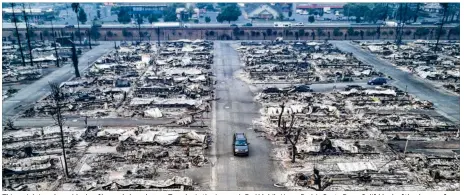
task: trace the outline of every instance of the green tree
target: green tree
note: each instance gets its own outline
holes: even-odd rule
[[[155,14],[150,14],[148,18],[149,23],[158,22],[158,20],[159,16]]]
[[[127,24],[131,22],[131,15],[130,17],[128,8],[124,7],[123,7],[121,8],[120,8],[117,17],[118,15],[118,22],[123,24]]]
[[[79,10],[78,19],[82,24],[85,24],[87,21],[87,16],[84,10],[85,9],[80,8]]]
[[[97,18],[100,19],[101,19],[101,12],[99,8],[97,11]]]
[[[304,36],[305,32],[304,29],[299,29],[298,32],[299,37],[300,36]]]
[[[108,37],[112,37],[114,33],[111,31],[107,31],[106,34]]]
[[[176,8],[172,6],[173,7],[169,7],[163,11],[163,16],[164,14],[163,20],[166,22],[172,22],[177,21],[177,19]]]
[[[292,15],[292,11],[289,11],[288,14],[289,19]]]
[[[90,30],[90,34],[91,38],[93,38],[95,40],[99,39],[101,36],[100,31],[100,27],[97,25],[92,25]],[[110,32],[112,31],[107,31]]]
[[[344,33],[340,32],[340,28],[335,28],[333,31],[333,36],[343,36],[341,35]]]
[[[353,36],[355,33],[354,29],[351,27],[350,27],[347,32],[349,36]]]
[[[206,18],[205,16],[205,21],[206,23],[210,23],[211,22],[211,18],[207,16]]]
[[[229,5],[222,9],[221,13],[218,14],[217,19],[218,21],[222,23],[224,21],[228,21],[229,24],[232,21],[236,21],[241,14],[241,12],[237,4],[231,4],[233,5]]]
[[[318,28],[317,31],[317,35],[320,36],[325,36],[325,35],[324,31],[320,28]]]
[[[72,3],[71,5],[73,12],[75,12],[77,20],[78,29],[79,35],[80,33],[79,19],[79,15],[80,5],[79,3]],[[82,40],[80,35],[79,38],[79,43],[82,44]]]
[[[311,16],[308,16],[308,22],[313,23],[315,22],[315,19],[313,15],[309,15]]]
[[[196,6],[201,9],[205,9],[209,11],[213,11],[214,9],[213,3],[196,3]]]

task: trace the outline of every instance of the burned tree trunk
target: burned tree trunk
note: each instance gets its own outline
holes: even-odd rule
[[[278,127],[282,127],[279,125],[281,125],[281,121],[285,106],[285,105],[283,102],[280,106],[281,110],[279,114],[278,123]]]
[[[76,49],[74,42],[72,44],[72,58],[73,64],[75,71],[75,75],[76,77],[80,77],[80,75],[78,67],[78,59]]]
[[[65,148],[64,135],[63,131],[64,121],[62,114],[62,109],[61,109],[63,105],[65,100],[65,96],[58,83],[49,83],[49,85],[51,89],[51,96],[53,101],[52,110],[52,116],[56,123],[59,127],[60,128],[61,142],[64,161],[65,173],[68,178],[69,174],[67,166],[67,161]]]
[[[292,163],[295,163],[297,150],[296,145],[298,142],[299,137],[301,133],[301,129],[299,127],[296,133],[296,135],[293,135],[293,141],[291,138],[292,135],[291,134],[295,132],[292,132],[292,128],[295,120],[295,113],[292,113],[291,118],[292,118],[291,121],[289,129],[286,136],[290,142],[292,146]]]
[[[27,16],[25,9],[25,5],[24,3],[22,4],[23,10],[23,15],[26,26],[26,37],[29,51],[30,65],[33,66],[33,62],[32,49],[30,39],[31,35],[31,31]]]
[[[22,61],[22,65],[25,66],[25,62],[24,55],[22,48],[20,37],[20,36],[17,25],[17,19],[15,14],[14,9],[15,4],[13,3],[11,3],[12,11],[12,17],[13,17],[12,19],[14,23],[15,27],[16,37],[18,42],[19,48],[20,53]]]

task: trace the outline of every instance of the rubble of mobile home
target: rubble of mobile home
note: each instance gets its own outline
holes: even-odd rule
[[[10,84],[14,84],[21,83],[26,84],[39,79],[57,69],[56,64],[56,55],[54,43],[46,42],[32,42],[31,47],[33,66],[30,65],[30,54],[28,48],[23,46],[23,50],[25,66],[22,66],[22,61],[19,49],[19,45],[8,42],[3,42],[2,49],[3,54],[2,57],[2,79],[4,88],[3,93],[3,99],[10,97],[15,93],[8,92],[7,89],[14,86],[7,86]],[[56,48],[59,58],[60,67],[71,64],[71,47],[62,46],[57,42]],[[77,54],[80,55],[88,51],[88,47],[77,47]]]
[[[41,191],[68,190],[206,190],[208,183],[199,179],[198,173],[209,168],[209,162],[205,155],[210,132],[209,127],[191,125],[210,113],[210,104],[213,99],[210,66],[213,56],[211,52],[213,43],[199,40],[177,40],[179,41],[163,42],[160,46],[152,43],[122,43],[113,51],[100,58],[80,77],[61,83],[60,87],[64,98],[62,110],[64,117],[113,118],[143,118],[169,121],[169,125],[109,127],[105,126],[68,127],[65,122],[63,129],[67,164],[69,175],[66,177],[61,145],[60,130],[58,126],[52,126],[40,128],[24,128],[4,125],[3,142],[3,190],[37,190]],[[51,117],[53,113],[53,97],[49,95],[38,102],[35,107],[27,110],[20,117]]]
[[[170,120],[182,120],[178,123],[187,123],[192,122],[192,117],[198,117],[204,113],[210,111],[209,104],[212,98],[212,85],[210,67],[212,56],[211,51],[212,43],[200,41],[177,41],[164,43],[159,49],[153,44],[142,44],[138,46],[122,45],[115,51],[109,53],[98,60],[90,67],[88,72],[80,78],[76,78],[61,84],[67,98],[65,103],[64,114],[68,116],[91,117],[116,117],[139,118],[152,118]],[[26,117],[50,116],[51,97],[46,97],[33,108],[26,111],[22,116]]]
[[[378,55],[384,59],[390,62],[401,70],[413,73],[423,79],[430,81],[436,85],[453,93],[459,95],[460,89],[460,77],[459,73],[460,69],[460,42],[440,42],[435,52],[436,41],[417,40],[419,41],[409,42],[399,46],[391,42],[359,42],[359,44],[362,48]]]
[[[243,42],[234,46],[239,52],[241,60],[245,67],[244,70],[246,81],[254,83],[310,83],[364,81],[369,78],[375,76],[382,76],[382,73],[375,71],[371,65],[365,64],[358,60],[351,54],[342,52],[330,43],[324,42],[289,42],[276,41],[272,42]]]
[[[265,87],[257,87],[255,100],[261,104],[261,118],[254,121],[253,130],[273,142],[275,147],[270,155],[274,160],[279,161],[284,171],[281,176],[283,180],[274,186],[297,190],[335,191],[356,190],[459,190],[460,159],[459,154],[459,127],[436,112],[432,102],[421,100],[393,86],[385,85],[375,87],[349,84],[342,88],[327,88],[314,93],[310,84],[326,83],[324,79],[314,80],[308,83],[304,75],[296,75],[281,80],[291,79],[292,83],[289,87],[277,88],[271,76],[281,71],[278,64],[282,63],[276,54],[270,55],[275,50],[288,52],[293,50],[298,43],[247,43],[236,47],[242,54],[245,72],[251,73],[248,77],[242,75],[241,79],[249,82],[251,86],[261,85]],[[301,73],[307,71],[322,78],[328,78],[335,80],[337,73],[331,76],[325,72],[320,72],[321,59],[308,57],[297,60],[301,53],[295,52],[286,58],[294,61],[284,66],[291,75],[296,72]],[[301,43],[312,49],[311,56],[320,53],[326,57],[337,50],[326,43]],[[250,66],[261,67],[277,67],[269,70],[260,78],[253,76]],[[362,72],[368,70],[372,73],[376,72],[370,66],[361,64],[366,69],[354,69],[350,68],[345,70]],[[339,61],[333,64],[357,64],[356,59],[350,58],[347,62]],[[256,51],[267,57],[254,58]],[[296,64],[306,64],[312,68],[305,69]],[[356,78],[354,73],[346,75]],[[347,56],[347,54],[333,54],[340,56]],[[331,62],[326,58],[326,63]],[[318,45],[313,47],[307,45]]]

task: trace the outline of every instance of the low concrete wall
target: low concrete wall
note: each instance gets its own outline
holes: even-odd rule
[[[225,27],[217,28],[210,29],[202,28],[159,28],[159,40],[191,39],[222,40],[273,40],[278,37],[282,37],[286,40],[347,40],[390,40],[396,38],[396,27],[356,27],[297,27],[287,28],[265,27],[241,27],[235,28]],[[139,40],[139,30],[136,28],[100,28],[100,41],[125,41]],[[413,27],[404,27],[402,39],[414,40],[415,39],[435,39],[437,28]],[[158,40],[158,28],[142,28],[140,32],[142,33],[142,40]],[[33,39],[38,40],[52,40],[51,29],[46,28],[34,29],[35,35]],[[55,30],[57,37],[64,36],[68,36],[74,33],[77,41],[78,29],[62,28]],[[452,27],[444,27],[441,40],[459,40],[459,35],[453,35],[448,33]],[[15,40],[14,33],[14,29],[3,29],[3,35],[4,40]],[[430,30],[427,35],[418,36],[415,32],[420,28]],[[87,33],[89,29],[83,28],[80,30],[83,37],[88,37]],[[20,28],[20,36],[25,40],[25,30]],[[352,28],[354,33],[348,34],[350,28]],[[338,31],[337,36],[333,33]],[[127,34],[132,34],[132,36],[127,36]]]

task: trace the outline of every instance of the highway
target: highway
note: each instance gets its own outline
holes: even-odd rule
[[[315,23],[304,23],[303,26],[292,26],[295,27],[372,27],[377,27],[380,25],[371,24],[367,25],[361,24],[353,24],[345,22],[317,22]],[[237,23],[231,22],[233,23],[225,23],[203,24],[184,24],[188,28],[210,28],[231,27],[232,24],[236,24],[237,26],[247,28],[247,27],[242,26],[247,23]],[[101,28],[138,28],[138,26],[134,24],[103,24]],[[253,23],[253,27],[274,27],[274,22],[261,22],[259,23]],[[437,28],[437,25],[407,25],[404,27],[414,27],[433,28]],[[2,26],[3,29],[13,29],[15,28],[13,23],[3,23]],[[46,24],[44,25],[34,25],[33,27],[38,29],[43,28],[51,28],[51,24]],[[150,24],[142,24],[140,28],[158,28]],[[53,25],[54,28],[58,29],[63,28],[67,28],[66,25]],[[25,29],[25,24],[23,23],[18,23],[18,29]],[[88,24],[80,25],[80,28],[84,29],[92,27]],[[169,25],[171,26],[164,26],[159,28],[166,28],[181,27],[179,26],[175,26]],[[443,27],[454,27],[458,25],[452,24],[447,24]],[[293,25],[297,24],[297,22],[289,22]],[[77,25],[73,27],[77,29]]]

